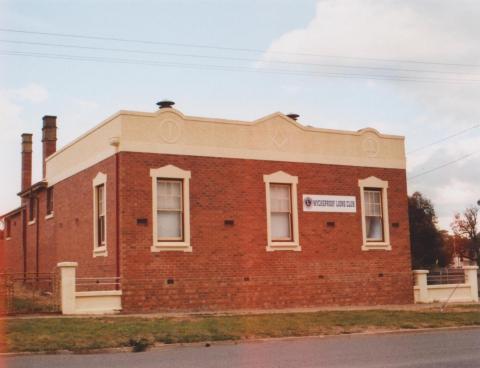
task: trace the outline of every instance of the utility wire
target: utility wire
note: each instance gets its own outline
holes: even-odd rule
[[[78,34],[33,31],[18,29],[4,28],[0,28],[0,32],[5,32],[21,34],[30,34],[43,36],[84,39],[107,41],[112,41],[143,44],[154,45],[159,45],[179,47],[198,48],[239,52],[264,53],[268,50],[263,50],[250,48],[239,48],[201,44],[180,43],[172,42],[146,40],[122,38],[118,37],[95,36]],[[361,57],[321,54],[298,52],[292,52],[272,50],[267,51],[272,54],[277,54],[303,56],[330,58],[375,61],[397,63],[406,63],[431,65],[450,66],[474,68],[479,68],[480,64],[474,64],[452,63],[405,59],[376,58],[368,57]]]
[[[472,156],[478,153],[478,151],[476,151],[463,156],[454,160],[445,163],[426,171],[420,173],[409,178],[408,177],[408,181],[410,181],[417,178],[425,175],[456,163]]]
[[[351,78],[363,78],[402,81],[427,82],[479,82],[480,80],[425,78],[414,78],[394,76],[339,73],[322,73],[294,71],[281,69],[277,70],[261,70],[250,68],[234,68],[226,66],[177,63],[164,63],[156,61],[112,58],[89,57],[76,55],[66,55],[10,51],[0,50],[0,54],[9,55],[39,57],[68,60],[151,65],[204,68],[218,70],[267,72],[306,75],[312,74],[330,77]],[[5,32],[69,38],[109,41],[114,41],[131,43],[208,49],[260,53],[264,54],[265,50],[217,46],[201,44],[193,44],[130,39],[115,37],[93,36],[74,34],[30,31],[4,28],[0,28],[0,32]],[[377,61],[395,63],[405,63],[431,65],[479,68],[480,64],[449,63],[418,60],[377,58],[345,56],[269,50],[270,54],[306,56],[343,59]],[[62,47],[121,52],[130,52],[148,54],[157,54],[169,56],[191,57],[242,61],[258,61],[253,59],[201,55],[193,54],[183,54],[124,49],[106,48],[75,45],[56,44],[22,41],[0,40],[0,42],[46,46]],[[440,73],[445,74],[472,74],[443,71],[433,71],[396,68],[321,64],[272,60],[266,62],[273,63],[291,64],[354,69],[359,68],[373,70],[385,70],[405,72]],[[473,152],[466,155],[410,177],[409,181],[441,169],[468,158],[479,152]],[[457,136],[465,132],[479,127],[479,124],[409,152],[409,155]]]
[[[121,52],[152,55],[183,57],[237,61],[258,62],[262,62],[268,64],[281,64],[294,65],[311,66],[327,68],[355,69],[378,70],[401,72],[428,73],[437,74],[442,74],[465,75],[474,76],[479,74],[450,71],[401,68],[375,66],[357,65],[328,64],[320,63],[296,62],[281,60],[261,60],[250,58],[233,57],[223,56],[216,56],[195,54],[177,53],[153,51],[136,49],[112,48],[66,44],[12,40],[0,39],[1,43],[20,45],[26,45],[50,47],[69,48],[89,50]]]
[[[261,69],[250,67],[230,66],[206,64],[195,64],[172,62],[163,62],[152,60],[130,59],[106,57],[94,57],[77,55],[14,51],[4,50],[0,50],[0,54],[5,55],[44,58],[57,60],[80,61],[111,63],[135,65],[144,65],[194,69],[245,72],[249,72],[290,75],[307,76],[316,76],[336,78],[357,79],[384,80],[403,82],[436,83],[466,84],[479,83],[480,79],[465,79],[443,78],[417,77],[389,75],[352,73],[332,72],[321,72],[281,69]]]
[[[418,152],[427,148],[443,142],[455,137],[456,137],[466,132],[477,128],[480,127],[480,124],[478,124],[468,128],[436,141],[432,142],[428,144],[417,148],[411,151],[407,152],[407,154],[412,154]]]

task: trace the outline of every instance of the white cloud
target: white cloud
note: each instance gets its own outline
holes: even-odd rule
[[[455,204],[459,202],[464,203],[468,203],[472,202],[472,198],[475,198],[479,191],[478,186],[473,183],[465,182],[455,178],[450,181],[451,182],[444,183],[440,185],[434,190],[438,205],[448,205]]]
[[[455,133],[480,122],[480,83],[440,83],[440,79],[457,79],[480,80],[480,67],[418,63],[390,62],[394,60],[411,60],[441,63],[480,65],[479,28],[480,2],[466,0],[452,1],[424,0],[381,1],[377,0],[318,0],[314,18],[304,27],[289,31],[273,41],[257,66],[267,67],[271,61],[286,60],[290,62],[315,63],[324,66],[294,66],[305,72],[324,72],[387,75],[392,77],[435,78],[431,83],[395,82],[381,81],[374,79],[348,79],[353,84],[363,84],[368,93],[377,94],[380,101],[390,97],[401,103],[394,107],[410,111],[411,120],[403,123],[401,128],[407,139],[407,150],[411,150]],[[480,172],[477,168],[480,158],[476,155],[408,182],[410,192],[419,190],[433,201],[442,227],[448,227],[454,212],[460,211],[480,198],[479,180]],[[413,176],[478,150],[480,143],[480,128],[409,156],[409,176]],[[398,125],[393,117],[389,117],[387,111],[385,119],[374,124],[365,121],[359,124],[372,125],[382,131],[398,131]],[[314,57],[305,54],[324,55]],[[397,68],[392,70],[374,68]],[[397,69],[410,69],[403,72]]]
[[[46,101],[48,98],[48,93],[47,89],[40,85],[34,83],[30,83],[30,84],[24,87],[17,89],[11,91],[13,96],[19,99],[34,103],[38,103]]]
[[[27,132],[34,132],[33,180],[38,180],[37,176],[39,172],[39,165],[41,158],[41,149],[38,149],[39,125],[37,120],[32,120],[29,116],[25,107],[26,103],[44,103],[48,98],[48,90],[44,87],[34,83],[29,84],[18,88],[4,89],[0,89],[0,130],[2,133],[0,136],[0,155],[2,168],[6,174],[2,184],[2,191],[0,191],[0,215],[20,205],[17,195],[20,187],[20,134]]]
[[[306,27],[288,32],[274,41],[262,58],[264,67],[269,61],[282,60],[320,64],[325,66],[307,66],[299,67],[304,71],[399,76],[414,78],[435,78],[437,83],[416,83],[397,82],[391,84],[397,92],[412,103],[419,105],[425,110],[424,115],[429,118],[436,117],[435,124],[444,126],[453,119],[462,119],[457,124],[468,124],[465,120],[478,119],[480,112],[480,90],[477,84],[448,84],[438,83],[438,79],[453,79],[458,78],[480,80],[479,74],[480,68],[412,63],[395,63],[370,59],[427,61],[449,63],[480,64],[480,50],[478,43],[480,32],[477,21],[480,14],[480,3],[464,0],[454,2],[427,0],[380,1],[375,0],[319,0],[317,6],[315,16]],[[366,69],[363,67],[409,69],[404,72],[381,69]],[[304,54],[325,55],[330,57],[312,57]],[[363,59],[340,58],[332,56],[358,57]],[[370,86],[377,81],[366,79],[366,83]],[[430,73],[413,72],[414,70],[426,70]],[[355,69],[344,68],[350,66],[362,67]],[[289,54],[278,54],[285,51]]]
[[[480,199],[480,192],[477,185],[472,182],[463,181],[455,178],[448,182],[442,184],[433,190],[432,198],[435,198],[435,203],[437,208],[441,208],[440,212],[437,211],[439,225],[443,228],[449,230],[452,220],[453,222],[454,214],[458,212],[463,212],[464,209],[470,206],[475,205],[477,200]]]
[[[399,1],[356,0],[320,0],[317,5],[316,14],[310,23],[304,28],[291,31],[283,35],[272,43],[266,54],[266,59],[273,59],[278,56],[268,52],[278,51],[355,57],[411,60],[413,59],[434,60],[442,59],[447,62],[456,62],[466,56],[478,55],[476,33],[463,25],[467,23],[475,23],[480,11],[478,4],[470,1],[459,1],[453,2],[405,0]],[[291,59],[296,59],[298,55],[291,55]],[[472,27],[474,31],[478,32],[478,27]]]
[[[19,160],[19,156],[12,156],[11,152],[20,152],[19,148],[20,146],[19,141],[12,141],[11,136],[20,137],[20,133],[23,122],[21,117],[22,109],[14,100],[13,92],[8,90],[0,90],[0,130],[3,132],[0,136],[0,146],[2,153],[0,162],[3,170],[7,174],[2,182],[2,190],[0,193],[0,215],[18,206],[18,199],[15,194],[18,192],[20,179]],[[12,176],[11,173],[18,173],[18,175]]]
[[[22,110],[20,106],[13,101],[9,92],[5,90],[0,90],[0,115],[1,113],[0,125],[2,128],[2,130],[15,125],[19,123],[20,119],[20,114]],[[0,137],[5,135],[3,133]]]

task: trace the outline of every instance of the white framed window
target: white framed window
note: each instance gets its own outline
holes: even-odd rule
[[[362,226],[362,235],[363,239],[362,250],[391,250],[389,232],[388,209],[388,198],[387,194],[388,186],[388,181],[384,181],[373,176],[368,178],[359,180],[361,206]]]
[[[150,170],[150,175],[152,179],[152,194],[153,238],[152,252],[167,251],[180,251],[191,252],[192,250],[190,243],[190,214],[189,191],[189,181],[191,177],[191,172],[184,170],[172,165],[168,165],[163,167]]]
[[[301,247],[299,243],[298,216],[297,191],[298,177],[290,175],[282,171],[277,172],[269,175],[264,175],[264,179],[266,191],[267,234],[267,251],[288,250],[300,251]]]
[[[93,246],[93,256],[95,257],[108,255],[107,248],[107,186],[107,175],[103,173],[98,173],[92,182],[93,190],[93,225],[94,229]]]
[[[284,184],[270,183],[270,198],[271,230],[271,237],[273,241],[292,241],[292,217],[291,194],[291,184]]]
[[[159,178],[157,181],[157,237],[158,241],[184,241],[183,237],[184,233],[183,229],[184,225],[183,214],[183,180],[173,179],[163,179]]]

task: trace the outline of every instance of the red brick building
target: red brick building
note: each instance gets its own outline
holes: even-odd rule
[[[51,272],[59,261],[77,261],[79,276],[121,277],[123,311],[214,310],[253,308],[277,308],[332,305],[404,304],[413,302],[408,221],[404,142],[402,137],[381,134],[372,128],[351,132],[315,128],[298,124],[295,115],[276,113],[252,122],[234,121],[186,116],[166,103],[161,103],[159,111],[152,113],[120,111],[60,150],[56,151],[56,117],[43,117],[44,180],[31,184],[32,134],[22,135],[22,182],[20,207],[4,216],[6,225],[6,267],[9,272]]]

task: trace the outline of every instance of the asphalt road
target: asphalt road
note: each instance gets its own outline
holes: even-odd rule
[[[125,367],[132,368],[182,368],[186,367],[207,368],[275,368],[366,367],[372,368],[409,367],[435,368],[452,367],[457,368],[480,367],[480,328],[429,332],[371,335],[358,335],[287,340],[275,340],[247,343],[213,345],[209,347],[199,346],[175,347],[155,350],[144,353],[122,353],[87,355],[63,355],[23,356],[7,358],[7,368],[66,368],[88,368],[92,367],[119,368]]]

